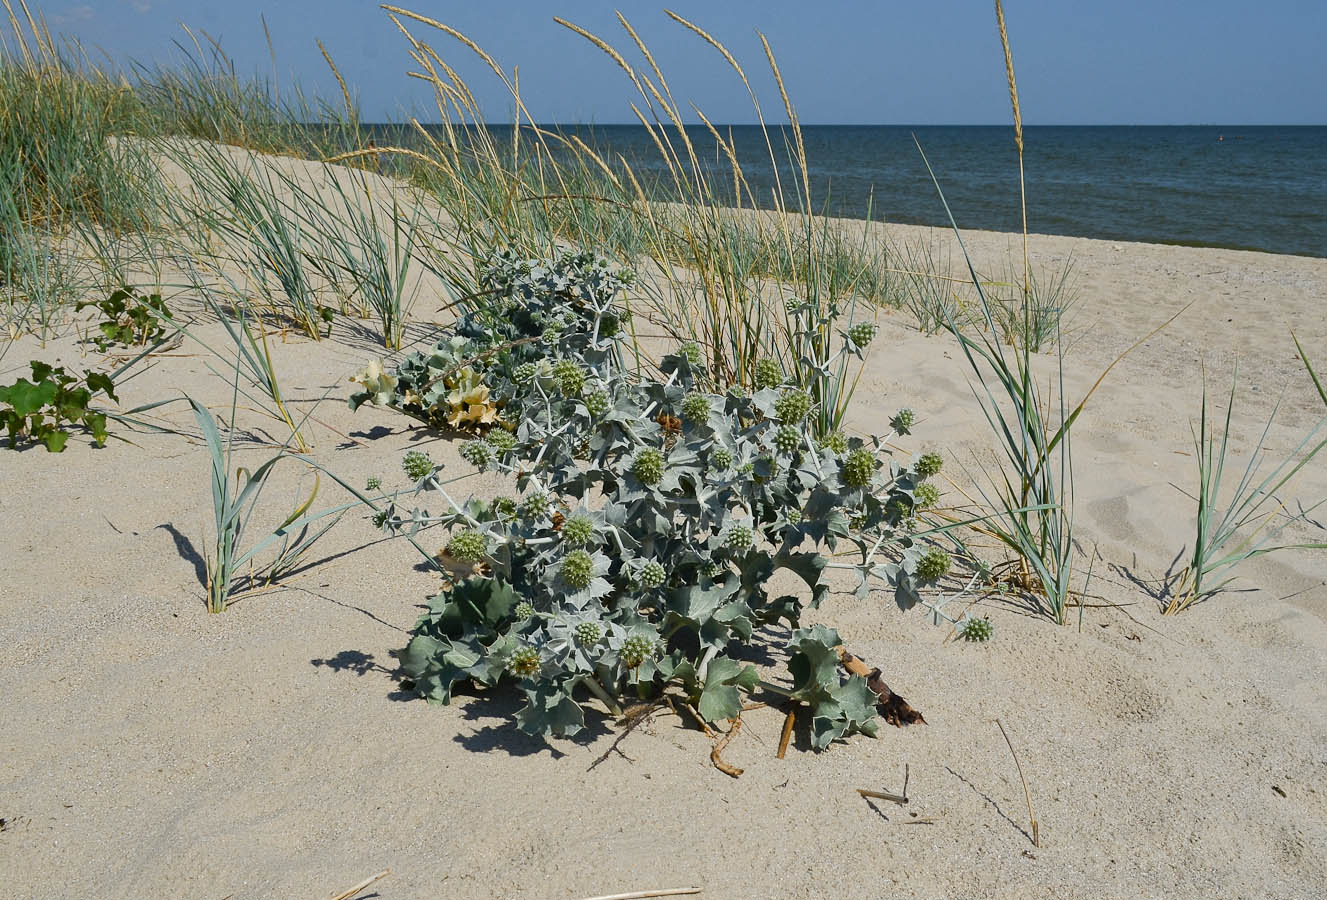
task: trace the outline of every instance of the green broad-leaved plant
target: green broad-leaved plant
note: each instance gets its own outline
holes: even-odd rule
[[[448,491],[457,478],[436,465],[415,472],[414,495],[442,501],[435,513],[396,497],[375,519],[385,530],[414,538],[423,528],[442,527],[449,531],[448,554],[466,568],[429,601],[401,661],[422,696],[447,704],[458,682],[515,683],[528,698],[517,723],[533,735],[570,735],[584,727],[583,701],[594,697],[616,712],[624,694],[649,697],[670,686],[684,693],[703,719],[714,723],[738,715],[744,694],[763,689],[786,694],[811,706],[816,748],[853,733],[875,734],[875,697],[861,678],[841,678],[837,665],[838,633],[822,626],[801,629],[802,613],[828,595],[830,568],[851,569],[865,595],[869,578],[889,585],[903,608],[918,603],[929,543],[912,518],[924,473],[889,452],[886,437],[815,440],[817,392],[805,372],[751,392],[713,384],[684,346],[658,360],[656,375],[641,377],[629,363],[620,293],[631,284],[631,275],[590,254],[569,254],[550,261],[500,254],[478,275],[488,303],[466,312],[432,350],[407,356],[391,376],[376,370],[349,403],[387,406],[434,424],[449,416],[448,378],[468,369],[499,412],[482,442],[465,444],[464,466],[512,478],[518,496],[457,500]],[[771,625],[791,628],[791,688],[771,684],[740,659],[740,648]],[[791,574],[802,589],[789,594],[771,590],[780,570]],[[868,330],[857,328],[834,354],[859,352]],[[859,562],[834,562],[829,557],[855,547]]]

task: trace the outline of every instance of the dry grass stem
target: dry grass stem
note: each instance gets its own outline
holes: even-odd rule
[[[1034,846],[1039,848],[1039,824],[1034,815],[1027,782],[1022,770],[1020,762],[1004,727],[1000,719],[995,720],[1011,752],[1025,793],[1025,798],[1028,810],[1031,829],[1032,830],[1031,839]]]

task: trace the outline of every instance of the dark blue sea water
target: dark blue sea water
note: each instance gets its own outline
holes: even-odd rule
[[[1327,257],[1327,126],[1270,127],[1266,126],[1031,126],[1024,131],[1029,231],[1108,239],[1222,247]],[[1010,126],[806,126],[803,130],[817,212],[911,224],[946,225],[944,212],[913,138],[914,133],[931,163],[960,228],[1020,231],[1017,155]],[[625,125],[602,125],[575,129],[598,147],[623,153],[639,171],[662,172],[658,152],[642,127]],[[734,140],[743,169],[759,198],[770,196],[773,171],[761,132],[755,125],[719,129]],[[688,129],[697,148],[706,148],[712,162],[715,146],[706,130]],[[781,135],[775,131],[775,151],[782,154]]]

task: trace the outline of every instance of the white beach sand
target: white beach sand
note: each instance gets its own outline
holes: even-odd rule
[[[930,723],[848,740],[816,755],[802,734],[784,761],[774,758],[783,717],[775,709],[752,710],[724,757],[747,771],[735,781],[710,765],[710,744],[691,724],[663,714],[633,732],[596,767],[618,730],[594,715],[581,738],[544,744],[515,730],[516,694],[504,690],[432,707],[401,690],[395,658],[435,582],[406,542],[385,540],[358,511],[344,519],[280,588],[245,596],[223,615],[207,615],[200,575],[211,520],[207,455],[199,440],[120,429],[104,450],[76,433],[63,455],[0,448],[0,648],[0,895],[17,898],[324,898],[388,867],[366,896],[574,898],[649,888],[703,886],[702,897],[1311,898],[1327,895],[1327,556],[1318,550],[1250,561],[1233,590],[1168,619],[1146,591],[1192,539],[1195,473],[1190,425],[1199,408],[1201,360],[1219,401],[1239,360],[1234,450],[1241,465],[1277,397],[1283,402],[1267,444],[1285,452],[1325,411],[1295,355],[1289,331],[1327,368],[1327,260],[1033,235],[1032,263],[1074,257],[1081,291],[1066,375],[1078,397],[1118,353],[1192,301],[1182,318],[1115,367],[1075,427],[1078,540],[1100,551],[1092,588],[1104,604],[1059,628],[1012,600],[983,602],[997,635],[987,646],[952,642],[918,610],[900,612],[883,590],[863,602],[839,592],[808,619],[833,625]],[[944,447],[957,481],[992,444],[954,340],[919,336],[906,314],[887,313],[853,405],[852,427],[877,431],[900,406],[919,411],[914,448]],[[333,389],[313,415],[314,454],[355,484],[372,474],[401,487],[400,453],[414,446],[457,468],[456,447],[384,409],[347,410],[347,377],[382,349],[340,325],[320,344],[294,336],[273,351],[297,409]],[[187,393],[223,411],[230,389],[188,343],[122,387],[124,407]],[[30,359],[99,365],[71,334],[44,346],[22,337],[0,361],[0,381],[11,382]],[[966,233],[975,258],[994,268],[1022,251],[1017,235]],[[1042,846],[1033,848],[1022,785],[995,719],[1004,723],[1026,773]],[[1327,495],[1327,461],[1306,468],[1293,495],[1308,501]],[[269,486],[272,515],[283,513],[301,475],[294,463]],[[907,768],[909,805],[862,801],[855,788],[900,792]],[[425,338],[436,297],[422,296],[409,337]],[[198,433],[182,402],[161,412],[175,428]],[[283,439],[280,426],[246,412],[244,425]],[[1299,527],[1287,536],[1327,540],[1327,530]]]

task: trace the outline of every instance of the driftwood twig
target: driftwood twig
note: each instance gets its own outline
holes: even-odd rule
[[[890,801],[902,805],[906,805],[909,801],[907,797],[895,794],[864,789],[856,789],[859,794],[863,797]]]
[[[585,900],[643,900],[647,898],[701,893],[702,888],[698,887],[648,890],[597,896]]]
[[[377,881],[389,875],[391,869],[386,869],[376,874],[365,879],[354,886],[333,896],[330,900],[349,900]]]

